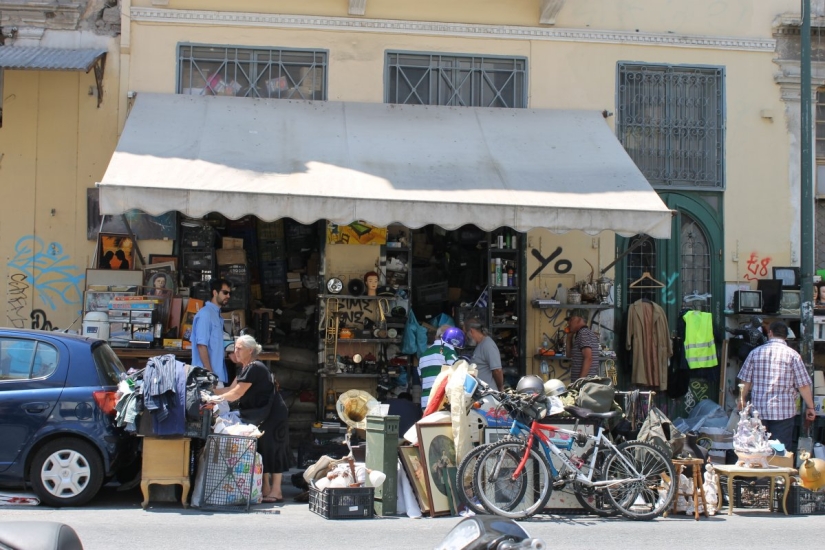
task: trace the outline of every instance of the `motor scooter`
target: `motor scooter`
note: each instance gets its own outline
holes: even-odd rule
[[[434,550],[512,550],[521,549],[544,550],[548,547],[543,539],[533,538],[517,523],[513,520],[492,515],[476,515],[462,520],[455,526],[438,545]]]

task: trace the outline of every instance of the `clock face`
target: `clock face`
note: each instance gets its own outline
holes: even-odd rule
[[[330,278],[327,283],[327,290],[333,294],[337,294],[341,292],[343,288],[343,284],[341,280],[337,278]]]

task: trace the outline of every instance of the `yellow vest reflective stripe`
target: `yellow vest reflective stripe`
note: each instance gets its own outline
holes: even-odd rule
[[[714,339],[711,313],[688,311],[683,318],[686,324],[685,339],[685,357],[689,367],[694,369],[714,367],[718,364]]]

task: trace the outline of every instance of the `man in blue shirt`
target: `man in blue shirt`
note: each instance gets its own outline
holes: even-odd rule
[[[231,284],[224,279],[211,279],[210,284],[212,298],[194,317],[191,334],[191,342],[193,346],[192,361],[192,366],[200,366],[214,373],[224,384],[228,384],[228,375],[224,360],[225,352],[223,336],[223,320],[220,315],[222,306],[226,306],[229,301],[231,293]]]

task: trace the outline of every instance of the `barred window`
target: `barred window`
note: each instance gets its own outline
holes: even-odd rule
[[[514,57],[427,54],[394,52],[387,52],[387,84],[385,88],[385,103],[510,108],[523,108],[527,107],[526,86],[526,58]]]
[[[724,113],[725,97],[723,68],[618,63],[617,134],[623,146],[651,184],[656,188],[724,189]]]
[[[222,95],[244,97],[325,100],[327,96],[326,85],[326,71],[328,55],[326,51],[214,46],[184,44],[179,46],[178,71],[178,93],[196,95]]]

